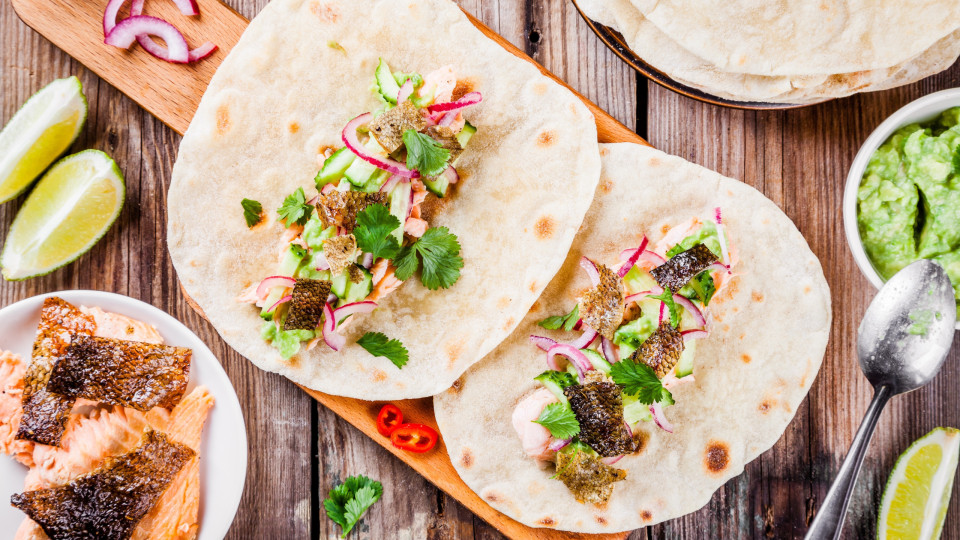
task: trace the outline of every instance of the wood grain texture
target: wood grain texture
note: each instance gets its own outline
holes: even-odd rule
[[[686,517],[631,534],[631,539],[716,538],[799,538],[835,474],[869,400],[870,388],[856,367],[854,338],[858,321],[875,292],[857,270],[843,240],[840,207],[843,179],[860,143],[880,121],[906,102],[932,91],[960,85],[960,66],[912,86],[876,94],[858,96],[794,112],[743,112],[701,104],[640,80],[592,36],[566,0],[459,0],[462,7],[659,148],[747,182],[778,203],[797,224],[822,262],[834,295],[834,328],[821,374],[780,442],[719,491],[705,508]],[[6,122],[29,95],[54,78],[78,74],[92,106],[89,122],[73,150],[96,147],[114,155],[127,177],[127,202],[118,224],[80,261],[49,276],[23,283],[0,283],[0,306],[43,292],[76,288],[110,290],[142,299],[168,311],[193,329],[217,353],[237,390],[246,417],[250,455],[247,485],[230,538],[331,538],[339,533],[318,507],[328,488],[347,475],[365,473],[381,479],[389,489],[353,534],[353,538],[503,538],[497,530],[438,489],[372,439],[280,377],[260,371],[229,349],[181,295],[165,245],[165,197],[180,136],[19,21],[9,2],[0,2],[0,122]],[[851,507],[845,538],[871,538],[883,483],[899,451],[937,425],[960,425],[960,370],[955,349],[942,374],[929,387],[893,400],[882,418]],[[960,539],[960,520],[955,493],[942,538]],[[268,2],[264,0],[227,0],[242,17],[251,18]],[[183,25],[189,41],[203,38],[161,1],[147,5]],[[0,207],[0,236],[6,233],[22,198]],[[136,89],[144,96],[171,80],[160,71],[152,79],[154,86]],[[190,116],[163,116],[182,133]],[[200,0],[204,19],[216,9],[214,0]],[[58,12],[47,14],[60,26],[73,20]],[[147,69],[167,68],[163,63],[144,58]],[[229,31],[219,43],[233,43]],[[99,13],[102,1],[89,2]],[[422,399],[418,415],[430,404]]]

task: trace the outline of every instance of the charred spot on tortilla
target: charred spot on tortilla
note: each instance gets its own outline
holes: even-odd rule
[[[692,279],[718,260],[717,256],[701,242],[669,259],[663,264],[651,270],[650,273],[661,287],[669,288],[673,291],[678,291],[682,288]]]
[[[121,405],[142,411],[147,411],[155,407],[172,408],[182,399],[188,384],[192,351],[188,348],[84,335],[72,335],[70,344],[54,365],[48,384],[49,391],[71,398],[82,398],[113,405]]]
[[[604,265],[596,264],[600,279],[599,284],[578,297],[579,312],[584,324],[596,330],[600,335],[612,340],[615,332],[623,321],[625,291],[623,281],[617,274]]]
[[[353,234],[337,235],[322,241],[323,253],[330,267],[331,275],[338,275],[348,268],[356,257],[357,253],[357,243],[356,238]]]
[[[645,364],[652,368],[660,379],[667,375],[677,363],[684,349],[684,344],[682,335],[678,329],[673,327],[668,320],[664,320],[654,332],[631,356],[634,360]]]
[[[556,222],[550,215],[543,215],[536,222],[534,228],[535,233],[538,239],[545,240],[552,236],[556,228]]]
[[[556,520],[553,518],[548,516],[537,520],[537,524],[544,527],[554,527],[556,524]]]
[[[558,479],[562,481],[580,503],[592,503],[603,507],[611,496],[614,483],[626,479],[627,471],[604,464],[601,459],[581,451],[567,451],[557,453],[556,474]]]
[[[612,382],[603,381],[569,386],[563,390],[580,425],[579,440],[593,448],[601,457],[611,457],[632,453],[635,449],[634,440],[624,427],[623,405],[620,387]]]
[[[354,191],[341,192],[334,190],[329,193],[320,195],[317,205],[317,210],[325,225],[341,227],[347,232],[352,232],[356,225],[356,218],[359,213],[371,205],[378,204],[386,205],[388,196],[384,193],[369,193]]]
[[[538,146],[545,148],[553,145],[557,137],[556,132],[548,130],[539,134],[537,138],[537,142]]]
[[[461,453],[460,461],[463,466],[468,468],[472,466],[474,461],[473,455],[469,448],[464,448]]]
[[[425,134],[429,136],[439,143],[441,147],[450,152],[449,163],[454,163],[463,152],[463,148],[452,129],[448,126],[430,126],[425,129]]]
[[[708,471],[712,473],[721,473],[726,469],[729,463],[729,449],[726,443],[715,441],[711,441],[707,447],[704,458],[704,463]]]
[[[74,400],[70,398],[50,392],[47,386],[55,361],[69,345],[72,335],[93,335],[96,326],[94,318],[73,305],[57,297],[48,297],[43,302],[36,340],[33,345],[31,360],[24,376],[24,387],[21,400],[23,411],[16,438],[53,446],[59,446]]]
[[[192,449],[169,439],[166,435],[152,430],[145,434],[137,448],[125,454],[107,459],[99,468],[62,486],[25,492],[11,496],[11,504],[27,514],[50,538],[67,539],[129,539],[144,516],[151,511],[176,475],[196,453]]]
[[[288,312],[284,324],[284,330],[315,330],[319,326],[324,307],[331,290],[332,285],[330,281],[310,279],[296,279]]]
[[[408,130],[421,131],[427,127],[427,122],[420,110],[408,99],[376,117],[369,123],[368,128],[371,135],[389,155],[398,150],[403,144],[403,134]]]

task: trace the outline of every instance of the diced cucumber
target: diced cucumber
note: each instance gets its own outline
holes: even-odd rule
[[[390,213],[399,219],[400,225],[393,233],[402,246],[403,240],[403,231],[410,203],[410,199],[411,189],[410,182],[399,182],[390,194]]]
[[[361,159],[354,159],[348,168],[344,171],[343,175],[350,183],[359,188],[364,188],[381,169]],[[364,145],[365,149],[376,155],[381,155],[386,157],[386,151],[371,137]]]
[[[339,298],[344,298],[346,295],[346,288],[349,281],[346,270],[331,278],[331,291]]]
[[[695,354],[696,350],[696,340],[690,340],[684,343],[684,349],[680,357],[676,366],[676,377],[681,378],[692,374]]]
[[[570,386],[578,384],[578,380],[577,375],[571,375],[571,373],[548,370],[536,377],[535,380],[539,381],[549,390],[562,402],[567,402],[568,400],[563,391],[566,386]]]
[[[328,183],[333,183],[339,181],[343,176],[348,167],[355,161],[356,156],[348,148],[344,147],[336,151],[325,160],[321,169],[315,177],[315,183],[318,190]]]
[[[385,182],[391,176],[389,172],[385,170],[380,170],[372,175],[368,181],[362,188],[363,192],[372,193],[378,192]]]
[[[591,363],[595,369],[605,374],[609,374],[611,371],[611,366],[601,354],[591,349],[582,349],[581,351]]]
[[[462,148],[466,148],[466,146],[477,130],[475,126],[466,121],[465,124],[461,131],[456,135],[458,142]]]
[[[397,102],[397,97],[399,93],[400,87],[396,80],[387,63],[380,57],[378,66],[375,71],[375,77],[378,91],[385,101],[395,105]]]
[[[348,279],[345,285],[345,295],[341,297],[340,305],[361,301],[369,295],[372,290],[372,274],[363,268],[364,279],[359,283],[354,283]]]
[[[293,277],[297,272],[306,254],[306,250],[300,246],[295,244],[291,244],[280,263],[276,275]],[[273,320],[274,314],[273,306],[282,296],[286,288],[284,287],[274,287],[269,294],[260,315],[265,320],[269,321]]]
[[[445,195],[449,186],[449,180],[443,173],[433,178],[422,177],[421,179],[428,190],[442,199]]]

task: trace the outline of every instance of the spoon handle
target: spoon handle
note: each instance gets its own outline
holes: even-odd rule
[[[871,438],[883,408],[893,394],[892,388],[884,384],[875,389],[875,394],[836,478],[805,536],[805,540],[836,540],[840,538],[845,515],[852,492]]]

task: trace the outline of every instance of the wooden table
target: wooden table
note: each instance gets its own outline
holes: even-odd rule
[[[756,186],[783,208],[796,223],[822,262],[834,296],[834,326],[824,365],[811,392],[779,443],[721,489],[705,508],[687,517],[634,533],[630,538],[800,538],[837,470],[872,392],[855,364],[856,325],[875,291],[858,271],[844,241],[841,219],[842,186],[848,167],[861,142],[888,114],[921,95],[960,84],[960,64],[919,84],[789,112],[745,112],[701,104],[658,87],[628,69],[591,34],[568,0],[461,0],[459,4],[659,148]],[[329,538],[339,532],[318,506],[332,484],[349,475],[363,473],[383,481],[386,493],[354,532],[353,538],[501,538],[500,534],[285,379],[259,370],[223,344],[217,333],[184,302],[164,243],[166,192],[180,137],[19,21],[8,1],[0,1],[0,122],[6,122],[32,93],[54,78],[78,74],[90,103],[90,118],[74,149],[97,148],[112,154],[127,177],[127,202],[120,219],[103,240],[78,262],[49,276],[22,283],[0,283],[0,306],[43,292],[81,288],[113,291],[144,300],[172,313],[199,334],[221,359],[239,395],[246,418],[250,456],[246,490],[229,538]],[[871,538],[883,485],[896,456],[914,439],[939,425],[960,426],[960,366],[954,349],[942,375],[928,387],[892,401],[882,418],[852,502],[845,538]],[[960,538],[960,515],[954,495],[943,538]],[[269,0],[228,0],[241,14],[252,18]],[[5,235],[23,198],[0,207],[0,234]]]

